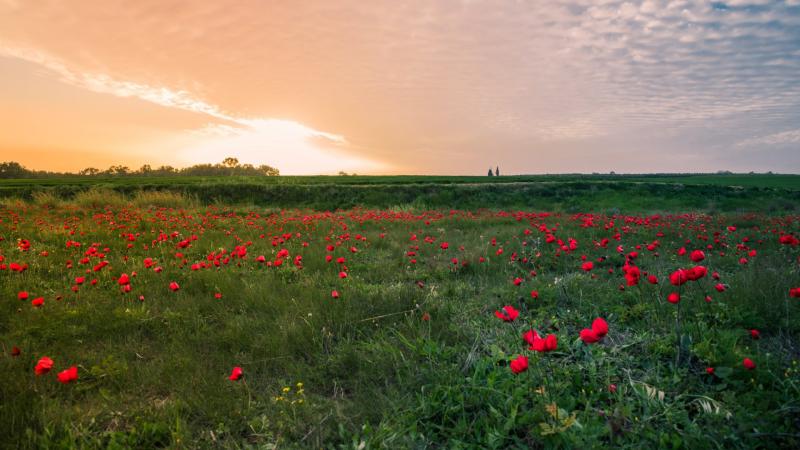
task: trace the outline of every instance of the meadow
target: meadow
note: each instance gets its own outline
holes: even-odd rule
[[[259,181],[249,179],[160,181],[5,180],[0,183],[0,437],[5,448],[642,448],[800,448],[800,189],[791,175],[762,185],[745,175],[732,180],[708,177],[694,184],[684,179],[498,178],[352,177]]]

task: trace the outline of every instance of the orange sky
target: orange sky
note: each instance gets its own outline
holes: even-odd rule
[[[15,160],[35,169],[68,170],[123,164],[136,168],[142,164],[182,166],[236,156],[243,162],[274,165],[287,175],[337,172],[483,174],[489,166],[499,165],[504,173],[627,171],[643,172],[733,170],[800,171],[800,81],[800,1],[731,0],[727,2],[554,0],[550,2],[509,2],[496,0],[388,1],[294,1],[40,0],[0,0],[0,160]]]

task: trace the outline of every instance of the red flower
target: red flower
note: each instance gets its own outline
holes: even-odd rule
[[[347,278],[347,273],[343,271],[341,271],[338,276],[342,279]]]
[[[337,290],[332,290],[331,295],[332,298],[337,299],[339,298],[339,294]]]
[[[21,350],[17,346],[13,346],[10,353],[12,355],[10,356],[16,357],[20,355],[21,354]]]
[[[657,284],[658,282],[658,278],[654,275],[650,274],[652,275],[648,275],[648,282],[652,284]]]
[[[800,298],[800,287],[795,287],[797,288],[790,288],[789,296],[792,298]]]
[[[243,373],[242,367],[238,367],[238,366],[233,368],[231,373],[229,377],[229,380],[233,381],[237,381],[238,380],[242,377]]]
[[[126,285],[130,283],[130,277],[126,274],[123,273],[118,280],[118,284],[121,285]]]
[[[33,307],[41,307],[44,303],[44,299],[43,297],[39,297],[32,300],[31,303]]]
[[[18,299],[21,300],[26,300],[30,297],[29,296],[28,292],[24,291],[20,291],[18,294]]]
[[[502,308],[504,312],[494,311],[496,316],[504,321],[509,322],[514,321],[518,316],[520,312],[513,307],[514,306],[508,305]]]
[[[169,284],[169,288],[173,291],[178,291],[180,288],[179,284],[177,282],[173,281]]]
[[[719,292],[723,292],[726,290],[725,286],[721,283],[719,283],[715,285],[715,289]]]
[[[670,274],[669,279],[670,279],[670,283],[676,286],[679,286],[685,283],[689,280],[687,271],[683,269],[679,269]]]
[[[35,372],[37,376],[40,375],[45,374],[51,370],[54,363],[51,358],[45,356],[40,359],[35,367]]]
[[[71,367],[57,374],[58,381],[64,384],[74,381],[78,379],[78,370],[76,366]]]
[[[596,332],[591,329],[586,328],[580,331],[580,338],[583,342],[588,344],[591,343],[595,343],[599,341],[600,337],[596,333]]]
[[[513,284],[516,286],[519,286],[523,281],[523,279],[518,277],[513,280]]]
[[[540,298],[539,297],[539,294],[537,290],[532,290],[530,294],[531,298],[536,299]]]
[[[760,339],[760,332],[756,329],[751,329],[750,332],[751,337],[754,339]]]
[[[511,361],[510,366],[511,369],[514,374],[518,374],[523,372],[528,369],[528,357],[521,355],[515,359]]]
[[[594,266],[593,262],[589,261],[584,263],[583,263],[581,267],[582,270],[588,272],[592,270]]]
[[[607,322],[603,319],[598,317],[593,321],[592,326],[592,330],[596,333],[598,337],[603,338],[608,332],[608,326]]]
[[[673,292],[668,295],[667,300],[669,302],[673,304],[677,304],[680,300],[680,296],[677,292]]]
[[[705,259],[705,255],[703,251],[701,250],[693,250],[690,255],[690,259],[694,262],[699,262]]]
[[[756,368],[756,364],[749,358],[744,358],[743,363],[744,368],[748,370],[752,370]]]
[[[713,375],[715,370],[713,367],[707,367],[706,369],[706,373],[710,375]]]
[[[685,271],[686,275],[689,280],[694,281],[701,279],[707,275],[707,268],[703,266],[696,266],[692,268]]]
[[[528,349],[542,353],[552,351],[557,349],[557,337],[553,334],[548,334],[545,338],[541,338],[535,330],[530,330],[523,335],[523,339],[531,345]]]

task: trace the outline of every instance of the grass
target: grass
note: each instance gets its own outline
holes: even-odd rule
[[[617,175],[538,175],[533,176],[469,177],[417,176],[211,177],[128,177],[108,178],[80,177],[57,179],[0,180],[0,197],[14,197],[33,201],[37,198],[70,200],[75,203],[103,201],[103,194],[118,202],[135,200],[143,195],[172,196],[161,200],[158,205],[180,204],[186,206],[193,204],[246,205],[274,208],[306,208],[320,210],[348,209],[358,206],[371,208],[410,207],[418,210],[433,209],[531,209],[559,211],[666,212],[686,209],[725,212],[765,211],[772,213],[792,213],[800,206],[800,175]]]
[[[789,289],[800,286],[797,246],[779,244],[779,235],[800,232],[798,215],[760,213],[627,215],[485,211],[420,211],[405,204],[400,212],[364,209],[323,212],[217,205],[168,194],[113,194],[95,189],[73,200],[39,194],[34,200],[5,202],[0,217],[0,281],[0,435],[6,448],[157,448],[161,447],[286,448],[664,448],[792,448],[800,445],[799,299],[789,297]],[[667,281],[675,269],[696,265],[677,250],[705,249],[708,276],[676,288]],[[520,336],[530,327],[558,336],[558,349],[548,353],[529,351]],[[627,286],[621,270],[630,251],[639,252],[631,262],[660,281]],[[597,344],[584,344],[577,336],[599,316],[608,321],[609,334]],[[56,361],[52,372],[36,377],[33,367],[43,355]],[[77,365],[79,380],[62,386],[55,373]],[[501,321],[493,313],[507,304],[520,310],[514,322]],[[530,358],[528,371],[513,374],[508,363],[521,354]],[[575,250],[565,251],[547,237],[578,242]],[[280,267],[268,267],[258,256],[274,264],[281,249],[289,251]],[[665,301],[670,292],[679,291],[683,299],[676,306]],[[123,292],[118,277],[131,275],[130,292]],[[236,365],[244,370],[241,381],[227,379]],[[744,357],[757,362],[755,371],[741,367]],[[581,270],[584,256],[595,265],[589,273]],[[28,264],[23,272],[10,271],[11,263]],[[44,297],[44,306],[32,307],[30,299]],[[27,301],[17,300],[20,290],[31,294]],[[752,339],[750,329],[759,329],[760,339]],[[109,265],[93,271],[101,260]]]

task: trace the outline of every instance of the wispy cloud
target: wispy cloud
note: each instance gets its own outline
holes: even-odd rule
[[[736,146],[741,147],[768,146],[778,145],[800,144],[800,129],[794,129],[762,136],[755,137],[743,140],[737,143]]]
[[[599,170],[612,169],[618,154],[628,154],[627,160],[656,161],[663,153],[693,155],[695,170],[711,169],[738,142],[791,129],[800,115],[800,0],[722,0],[718,2],[686,0],[554,0],[550,2],[510,2],[502,0],[381,1],[341,0],[289,3],[229,0],[194,3],[191,8],[168,0],[58,2],[44,0],[35,6],[24,1],[4,15],[0,5],[0,41],[52,55],[76,73],[60,75],[94,90],[104,89],[207,114],[238,128],[242,117],[279,117],[296,119],[314,129],[346,136],[349,146],[363,156],[416,167],[421,159],[431,159],[430,170],[463,170],[486,155],[515,162],[520,171],[571,169],[554,158],[539,160],[546,152],[573,149]],[[743,147],[731,157],[742,168],[758,159],[756,147]],[[789,156],[783,163],[800,171],[800,156]],[[438,155],[464,154],[457,165]],[[104,80],[85,79],[85,73],[106,74]],[[118,80],[137,80],[132,86]]]

